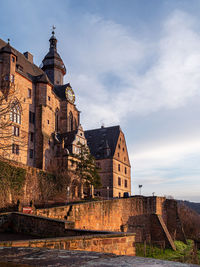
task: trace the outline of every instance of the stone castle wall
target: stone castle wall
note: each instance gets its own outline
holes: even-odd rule
[[[75,228],[82,229],[101,230],[136,233],[136,241],[141,242],[145,240],[150,241],[158,241],[163,240],[168,245],[173,246],[173,240],[177,238],[184,241],[184,235],[179,223],[176,202],[173,200],[166,201],[165,197],[146,197],[138,196],[125,199],[116,199],[103,201],[82,203],[78,204],[69,205],[61,207],[36,210],[37,215],[45,216],[53,218],[69,220],[74,222]]]

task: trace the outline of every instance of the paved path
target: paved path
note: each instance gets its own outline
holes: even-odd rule
[[[54,250],[34,248],[0,248],[0,266],[4,267],[31,266],[57,267],[96,267],[140,267],[144,266],[153,267],[187,267],[198,266],[200,265],[184,264],[175,262],[163,261],[154,259],[137,257],[125,256],[117,256],[113,254],[106,254],[93,252],[77,251],[58,250]],[[8,265],[4,265],[3,262],[8,262]]]

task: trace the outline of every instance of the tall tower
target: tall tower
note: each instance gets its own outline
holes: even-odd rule
[[[54,31],[55,27],[53,27],[52,35],[50,39],[49,40],[50,44],[49,51],[42,61],[43,64],[42,69],[47,75],[49,79],[52,83],[54,85],[63,85],[63,78],[66,73],[66,69],[62,60],[60,56],[57,51],[57,40],[55,36],[55,32]]]

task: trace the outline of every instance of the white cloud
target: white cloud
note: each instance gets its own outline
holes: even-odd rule
[[[185,13],[176,10],[163,25],[163,30],[160,40],[149,40],[149,44],[133,36],[126,28],[111,21],[104,21],[102,18],[88,15],[84,18],[83,26],[80,26],[81,36],[81,47],[79,41],[75,47],[78,51],[76,58],[76,53],[72,53],[76,67],[72,66],[71,73],[71,80],[79,96],[79,106],[83,112],[83,123],[87,128],[96,126],[101,120],[108,124],[118,123],[124,118],[128,119],[136,114],[144,114],[157,111],[162,108],[170,109],[179,107],[187,103],[187,100],[200,94],[199,88],[200,80],[200,37],[194,26],[194,19]],[[110,72],[119,82],[118,84],[110,82],[106,84],[101,78]],[[85,34],[86,28],[89,34]],[[91,119],[88,121],[88,115]]]

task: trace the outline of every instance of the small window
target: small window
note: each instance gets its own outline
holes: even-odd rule
[[[31,98],[32,94],[32,91],[29,87],[28,89],[28,98]]]
[[[47,120],[47,124],[49,124],[49,120]]]
[[[15,59],[12,55],[12,62],[15,62]]]
[[[122,178],[118,177],[118,185],[121,186],[121,179]]]
[[[30,141],[33,142],[34,140],[34,133],[32,132],[30,132]]]
[[[19,145],[15,144],[12,144],[12,153],[18,155],[19,155]]]
[[[29,112],[29,122],[33,124],[35,123],[35,113],[30,111]]]
[[[13,135],[15,136],[19,136],[19,127],[15,126],[13,126]]]
[[[126,157],[124,157],[124,161],[126,161]]]
[[[118,152],[118,157],[120,157],[120,154]]]
[[[119,143],[118,146],[119,150],[121,147]]]
[[[125,184],[124,185],[126,189],[128,186],[127,180],[125,178]]]
[[[120,171],[120,164],[118,164],[118,171]]]
[[[124,147],[123,146],[123,151],[125,151]]]
[[[127,170],[125,166],[125,174],[127,174]]]
[[[119,199],[121,197],[121,193],[119,193]]]
[[[51,96],[48,96],[48,100],[49,102],[51,98],[49,97]]]
[[[14,83],[14,75],[12,74],[11,73],[10,78],[11,83]]]
[[[33,149],[30,149],[29,152],[29,157],[32,158],[33,158]]]

